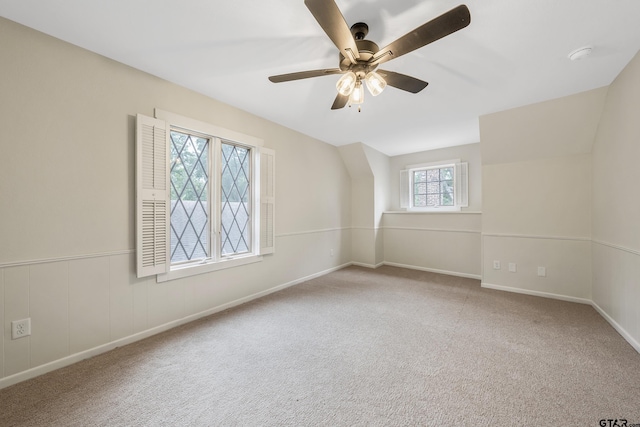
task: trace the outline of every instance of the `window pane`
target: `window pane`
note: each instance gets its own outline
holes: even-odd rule
[[[221,218],[221,254],[226,255],[244,253],[250,251],[250,184],[250,149],[226,143],[222,143],[222,162],[221,203],[222,207]]]
[[[440,169],[440,179],[443,180],[453,180],[453,174],[454,174],[452,166],[447,168],[444,168]]]
[[[427,181],[430,182],[436,182],[440,180],[439,173],[439,169],[431,169],[426,171],[427,173]]]
[[[413,192],[414,196],[413,205],[415,207],[455,206],[454,188],[454,182],[455,170],[453,166],[447,167],[428,169],[413,172],[414,181],[413,182]]]
[[[445,192],[452,192],[453,190],[453,181],[441,181],[440,184],[440,192],[444,193]]]
[[[427,176],[427,175],[426,171],[418,171],[414,172],[414,183],[419,182],[426,182]]]
[[[427,184],[425,183],[419,183],[414,185],[414,194],[426,194],[427,190]]]
[[[209,140],[177,131],[171,131],[171,167],[170,171],[171,191],[171,237],[170,246],[172,263],[209,257],[209,217],[207,197],[209,180],[208,173],[208,154]]]
[[[440,203],[443,206],[453,206],[454,204],[453,192],[446,192],[441,194],[441,198]]]

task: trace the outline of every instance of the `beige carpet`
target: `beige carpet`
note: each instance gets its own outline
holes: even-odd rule
[[[483,289],[478,281],[389,267],[373,270],[350,267],[227,311],[0,391],[0,426],[348,426],[598,426],[601,419],[627,419],[629,424],[640,423],[640,355],[589,306]]]

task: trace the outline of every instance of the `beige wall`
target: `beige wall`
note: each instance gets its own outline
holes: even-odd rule
[[[483,164],[502,164],[539,159],[576,155],[590,153],[607,92],[607,86],[573,95],[482,116],[480,120],[480,129]]]
[[[483,170],[483,233],[495,234],[497,233],[523,235],[580,238],[586,239],[590,238],[591,218],[590,212],[591,196],[591,154],[576,155],[502,164],[484,165]]]
[[[482,168],[480,154],[480,144],[465,145],[392,157],[389,161],[389,200],[390,210],[385,213],[383,220],[385,262],[389,264],[468,277],[479,278],[481,273],[481,215],[482,205],[481,182]],[[450,160],[457,159],[469,163],[469,207],[462,209],[461,213],[433,213],[405,212],[400,209],[399,180],[400,171],[410,165]]]
[[[390,187],[390,182],[389,157],[368,146],[364,146],[367,159],[373,173],[374,179],[374,210],[373,214],[374,218],[374,232],[375,252],[374,265],[381,265],[385,260],[384,249],[384,234],[382,228],[383,213],[389,209]]]
[[[584,302],[589,302],[591,295],[591,149],[606,94],[606,87],[591,91],[481,117],[483,209],[482,220],[483,286],[499,288]],[[546,276],[538,276],[538,267],[546,268]],[[509,272],[509,263],[516,263],[516,272]],[[500,261],[501,269],[493,269],[493,261]]]
[[[337,148],[193,92],[0,18],[0,127],[2,131],[0,165],[0,316],[4,330],[0,342],[0,387],[38,373],[139,338],[174,325],[333,269],[351,263],[351,181]],[[276,149],[276,253],[258,263],[159,284],[152,278],[137,280],[134,273],[134,130],[136,113],[152,116],[155,107],[264,139],[266,147]],[[29,317],[32,321],[32,336],[11,341],[10,321]]]
[[[640,170],[638,164],[640,154],[640,53],[634,58],[610,86],[593,150],[593,296],[593,300],[603,315],[640,351],[640,312],[638,308],[640,300],[640,200],[638,186],[640,182]]]

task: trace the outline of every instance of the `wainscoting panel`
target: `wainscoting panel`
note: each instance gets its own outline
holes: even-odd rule
[[[602,242],[593,241],[593,299],[594,305],[631,344],[640,352],[640,254],[636,251],[619,247]]]
[[[591,300],[591,241],[587,238],[567,238],[559,236],[535,236],[493,235],[485,234],[482,239],[483,249],[483,285],[506,289],[513,288],[541,295],[552,295],[575,300]],[[538,276],[538,267],[546,267],[546,277]],[[516,272],[509,272],[509,263],[516,263]],[[500,261],[500,270],[493,268],[493,260]]]
[[[351,260],[351,228],[336,228],[293,233],[276,236],[276,254],[264,256],[264,261],[210,273],[159,283],[152,277],[138,279],[135,274],[135,254],[131,251],[25,262],[18,262],[0,267],[0,318],[3,322],[4,333],[0,342],[0,388],[4,387],[141,339],[187,322],[248,301],[348,265]],[[11,321],[31,317],[32,335],[15,340],[11,340]]]
[[[384,240],[384,257],[387,264],[469,277],[479,278],[481,274],[481,250],[480,213],[447,213],[443,214],[429,213],[385,213],[383,220]]]

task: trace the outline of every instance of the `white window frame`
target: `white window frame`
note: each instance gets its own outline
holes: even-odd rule
[[[464,207],[468,207],[468,163],[459,161],[461,159],[454,159],[445,161],[426,163],[406,166],[400,173],[400,206],[408,211],[425,212],[455,212],[459,211]],[[446,168],[447,167],[454,167],[454,206],[436,206],[418,207],[414,206],[414,184],[413,180],[414,172],[426,170]]]
[[[165,178],[163,194],[157,191],[152,192],[154,198],[164,199],[166,208],[166,224],[170,224],[170,179],[169,164],[170,130],[174,130],[205,136],[210,140],[212,178],[209,186],[210,214],[209,222],[212,252],[210,258],[180,262],[172,265],[170,259],[170,228],[160,233],[160,243],[155,248],[165,245],[165,255],[155,257],[162,261],[152,267],[141,267],[144,238],[142,234],[142,198],[152,193],[143,191],[137,181],[137,229],[138,277],[142,277],[157,274],[157,282],[161,282],[248,264],[262,261],[263,255],[275,252],[274,239],[274,183],[275,151],[265,148],[262,139],[254,137],[162,110],[156,109],[154,119],[138,115],[138,122],[145,122],[161,128],[162,132],[156,132],[160,138],[164,138],[164,144],[155,141],[155,150],[166,149],[159,161],[154,161],[154,167],[158,168],[153,174],[158,182]],[[220,146],[224,142],[250,148],[251,158],[250,208],[251,222],[250,252],[241,254],[222,256],[219,250],[212,249],[220,246],[220,206],[219,187],[221,172],[220,157],[221,153]],[[143,155],[139,144],[137,144],[137,180],[141,182],[143,174],[139,170],[143,170],[149,162],[143,164]],[[137,129],[137,138],[142,139],[141,130]]]

